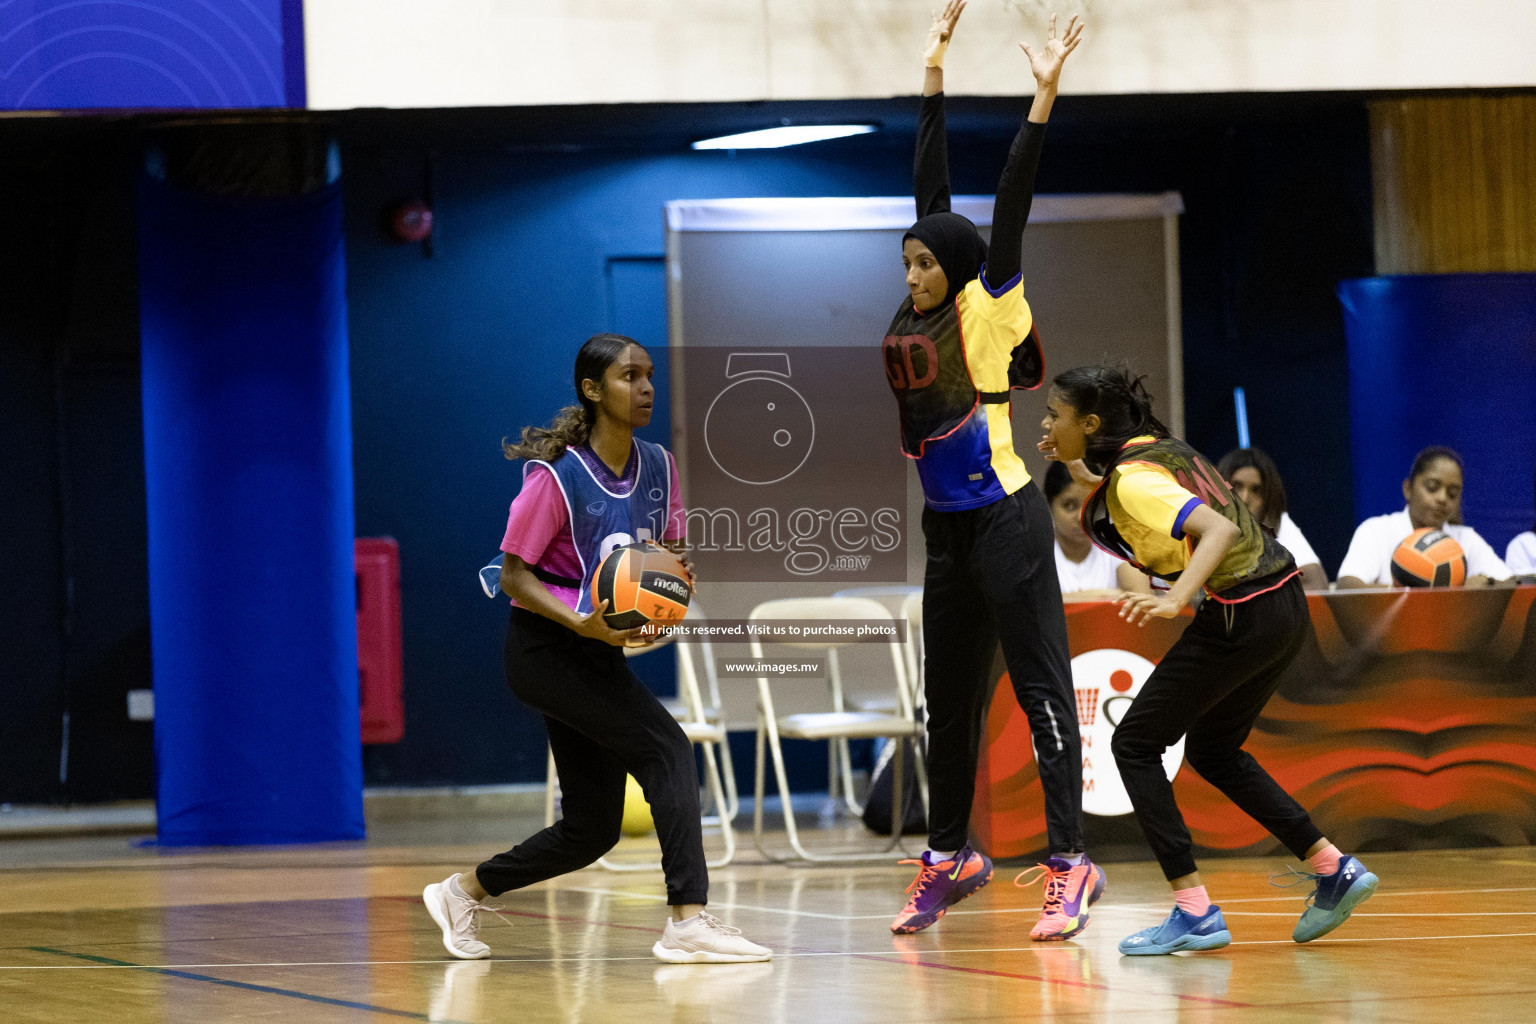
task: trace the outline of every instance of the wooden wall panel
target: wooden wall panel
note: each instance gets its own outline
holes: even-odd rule
[[[1416,98],[1372,103],[1370,112],[1377,274],[1536,271],[1536,94]]]

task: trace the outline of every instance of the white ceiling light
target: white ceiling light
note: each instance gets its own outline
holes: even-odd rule
[[[796,145],[874,132],[877,126],[868,124],[843,124],[839,125],[803,125],[778,127],[706,139],[692,143],[693,150],[767,149]]]

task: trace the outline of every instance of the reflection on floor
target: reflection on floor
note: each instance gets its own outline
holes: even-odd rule
[[[271,849],[164,851],[117,839],[0,842],[0,1017],[7,1022],[329,1022],[396,1019],[464,1022],[702,1022],[1109,1021],[1267,1024],[1536,1020],[1536,850],[1372,854],[1364,859],[1384,879],[1380,894],[1332,937],[1303,947],[1288,939],[1307,889],[1279,890],[1267,882],[1282,860],[1207,860],[1207,886],[1225,909],[1235,942],[1221,953],[1126,959],[1114,950],[1120,936],[1161,919],[1170,901],[1155,865],[1110,864],[1110,888],[1080,940],[1038,945],[1027,940],[1040,892],[1013,887],[1011,870],[924,934],[895,939],[886,928],[913,873],[906,866],[810,867],[765,864],[747,847],[734,866],[713,873],[712,910],[778,952],[772,964],[705,967],[662,965],[648,954],[665,912],[659,873],[617,874],[594,869],[502,897],[483,928],[495,958],[477,962],[450,961],[418,899],[421,887],[510,844],[537,823],[496,821],[381,826],[367,844]],[[856,829],[812,833],[821,844],[859,841]],[[644,841],[627,841],[620,855],[642,860],[654,854]]]

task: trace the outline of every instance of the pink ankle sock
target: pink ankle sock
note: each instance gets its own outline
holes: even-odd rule
[[[1331,844],[1309,858],[1310,863],[1314,872],[1321,875],[1333,874],[1337,872],[1339,863],[1343,855],[1334,845]]]
[[[1203,885],[1186,889],[1174,891],[1176,906],[1194,917],[1204,916],[1209,910],[1211,905],[1206,888]]]

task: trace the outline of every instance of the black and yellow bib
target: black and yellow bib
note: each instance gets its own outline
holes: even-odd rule
[[[1154,467],[1168,473],[1179,486],[1237,526],[1241,534],[1206,583],[1207,594],[1222,602],[1239,602],[1278,585],[1298,570],[1289,552],[1265,532],[1210,462],[1179,438],[1146,438],[1137,438],[1123,446],[1105,473],[1104,481],[1086,500],[1081,515],[1082,526],[1096,544],[1149,575],[1172,581],[1180,577],[1190,547],[1185,540],[1179,570],[1171,571],[1166,563],[1166,552],[1141,551],[1114,522],[1115,509],[1124,507],[1116,494],[1126,470],[1138,466]],[[1180,530],[1173,539],[1184,540]]]
[[[1013,448],[1009,392],[1012,387],[1035,388],[1043,377],[1043,364],[1029,309],[1017,278],[994,296],[979,277],[965,286],[952,302],[927,313],[919,313],[908,298],[893,319],[882,347],[883,366],[899,408],[902,452],[916,461],[927,505],[941,511],[972,509],[992,503],[1022,488],[1031,478]]]

